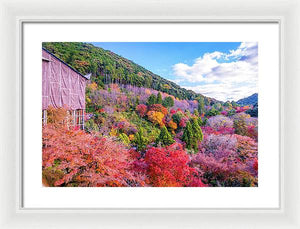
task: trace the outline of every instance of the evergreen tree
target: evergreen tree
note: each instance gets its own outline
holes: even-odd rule
[[[199,125],[197,119],[193,118],[192,121],[191,126],[192,124],[193,133],[195,140],[195,141],[197,144],[196,148],[197,146],[198,148],[198,144],[199,140],[201,142],[203,139],[203,135],[202,130]]]
[[[149,141],[145,136],[144,131],[145,130],[141,127],[137,133],[135,135],[134,142],[136,146],[138,151],[143,151],[146,147]]]
[[[126,145],[129,145],[130,143],[129,137],[124,133],[122,133],[119,135],[119,139]]]
[[[203,126],[203,122],[201,117],[200,116],[197,120],[199,126]]]
[[[152,105],[156,103],[156,98],[154,94],[151,94],[148,99],[147,103],[148,107],[150,105]]]
[[[175,142],[165,126],[164,125],[161,129],[161,130],[160,134],[156,140],[156,144],[162,143],[160,144],[163,146],[170,145]]]
[[[201,97],[198,102],[198,111],[201,116],[205,111],[204,108],[204,99]]]
[[[156,104],[162,104],[162,96],[160,92],[157,94]]]
[[[193,146],[193,142],[192,142],[194,137],[193,136],[193,131],[191,123],[188,121],[185,128],[182,136],[182,140],[186,143],[186,148],[190,150],[191,150]]]
[[[199,115],[199,113],[197,109],[194,109],[194,115],[198,117]]]
[[[166,97],[163,101],[162,105],[168,108],[169,107],[175,106],[174,105],[174,101],[172,97],[168,96],[169,97]]]
[[[198,150],[199,141],[200,143],[203,139],[203,134],[201,129],[198,123],[198,120],[196,119],[192,119],[191,121],[187,122],[182,138],[182,139],[186,144],[186,148],[190,150],[193,149],[196,153]]]

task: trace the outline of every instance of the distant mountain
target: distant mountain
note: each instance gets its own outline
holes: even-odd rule
[[[237,101],[236,103],[240,105],[254,105],[258,103],[258,94],[256,93],[255,93],[251,95],[252,96],[246,97]]]
[[[219,101],[215,99],[207,97],[193,91],[185,89],[174,83],[155,74],[130,60],[127,59],[112,52],[93,45],[88,43],[76,42],[43,42],[43,47],[58,57],[84,75],[92,72],[91,80],[101,84],[101,83],[106,84],[114,83],[123,84],[129,84],[140,87],[150,88],[167,93],[181,99],[196,100],[200,98],[204,98],[205,104],[212,104]]]

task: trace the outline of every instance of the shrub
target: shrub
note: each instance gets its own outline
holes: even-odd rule
[[[99,128],[97,124],[95,123],[94,119],[90,119],[85,122],[85,126],[84,126],[86,131],[90,132],[97,131],[95,132],[99,131]]]

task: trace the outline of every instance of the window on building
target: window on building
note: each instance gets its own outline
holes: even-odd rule
[[[77,126],[81,129],[83,130],[84,128],[84,110],[80,109],[76,110],[73,112],[75,113],[74,120],[75,126]]]

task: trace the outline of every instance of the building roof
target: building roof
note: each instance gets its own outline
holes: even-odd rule
[[[84,75],[79,72],[71,66],[62,60],[46,49],[44,48],[42,48],[42,49],[52,56],[60,61],[70,68],[77,73],[87,80],[90,80],[91,74],[92,73],[90,73],[86,75]],[[44,60],[49,61],[48,59],[43,58]]]

